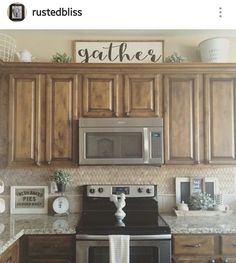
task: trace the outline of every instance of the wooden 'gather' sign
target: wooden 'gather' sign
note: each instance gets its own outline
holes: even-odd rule
[[[80,63],[162,63],[164,55],[163,52],[164,46],[163,48],[164,42],[162,41],[74,41],[74,58],[75,62]]]

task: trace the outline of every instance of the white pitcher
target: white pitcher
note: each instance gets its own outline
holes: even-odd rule
[[[24,50],[17,52],[16,53],[17,56],[20,62],[31,62],[32,60],[32,56],[30,52],[28,50],[24,49]]]

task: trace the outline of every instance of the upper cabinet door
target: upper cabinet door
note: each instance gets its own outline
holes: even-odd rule
[[[40,80],[40,76],[35,74],[15,74],[10,76],[9,101],[9,161],[9,165],[23,165],[23,166],[35,164],[39,165],[40,163],[40,116],[41,112],[40,107],[40,101],[41,91]]]
[[[236,80],[235,75],[227,74],[210,74],[205,76],[205,145],[205,155],[206,161],[210,163],[221,164],[229,164],[236,163],[235,143],[236,115]]]
[[[199,163],[200,160],[199,155],[199,87],[200,77],[196,74],[177,74],[173,75],[166,75],[164,81],[164,119],[165,153],[165,163],[170,164],[190,164]]]
[[[136,117],[153,117],[162,115],[161,108],[162,110],[162,90],[161,79],[160,75],[152,74],[131,74],[125,76],[125,92],[124,96],[125,112],[125,116]]]
[[[77,76],[72,74],[57,74],[53,75],[47,75],[46,100],[47,109],[46,120],[46,162],[49,164],[53,163],[56,164],[61,164],[72,163],[76,162],[76,149],[78,149],[76,135],[77,130],[78,108],[78,91]]]
[[[118,108],[119,99],[118,95],[119,81],[118,76],[114,74],[87,74],[89,75],[84,75],[83,80],[83,91],[82,89],[83,97],[83,111],[82,115],[85,117],[114,117],[119,115]]]

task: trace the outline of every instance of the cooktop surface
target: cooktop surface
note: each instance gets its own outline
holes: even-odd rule
[[[121,223],[118,222],[114,214],[110,212],[106,212],[84,212],[81,218],[77,227],[77,233],[83,234],[98,235],[120,234],[139,235],[149,235],[166,234],[170,234],[170,229],[166,222],[157,213],[151,212],[141,212],[143,211],[135,212],[127,212],[126,216]]]

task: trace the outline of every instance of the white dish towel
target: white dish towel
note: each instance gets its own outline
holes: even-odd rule
[[[128,235],[109,235],[109,259],[110,257],[109,263],[129,263],[130,261],[130,236]]]

